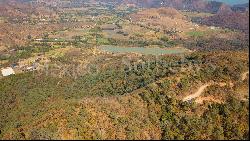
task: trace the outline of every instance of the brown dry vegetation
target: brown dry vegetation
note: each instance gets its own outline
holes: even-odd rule
[[[8,1],[4,0],[5,4],[0,6],[0,21],[0,62],[1,67],[6,67],[16,63],[21,66],[31,65],[39,57],[41,68],[31,72],[20,71],[10,77],[0,77],[0,139],[132,139],[170,139],[174,140],[181,139],[191,140],[202,139],[214,140],[223,139],[248,139],[249,113],[249,78],[242,79],[249,66],[249,55],[246,51],[248,47],[247,40],[244,34],[238,31],[232,31],[221,29],[214,30],[202,25],[196,25],[180,12],[172,8],[150,8],[120,17],[110,14],[116,10],[104,11],[102,6],[96,8],[63,8],[70,1],[48,0],[43,4],[38,4],[35,9],[29,5],[15,3],[15,0]],[[185,54],[175,55],[165,55],[157,56],[130,54],[109,54],[101,52],[94,53],[95,46],[105,44],[111,44],[127,46],[157,47],[165,43],[173,46],[177,43],[181,46],[185,46],[193,51]],[[182,99],[186,96],[196,92],[199,87],[212,81],[217,83],[206,88],[200,97],[193,101],[183,102]],[[206,2],[197,0],[188,2],[190,10],[211,11],[212,5]],[[159,5],[160,0],[146,0],[142,7],[154,7]],[[171,4],[177,8],[183,7],[184,0],[169,0],[167,4]],[[167,31],[183,33],[173,33],[186,38],[170,40]],[[138,1],[114,1],[115,5],[136,3],[132,6],[138,6]],[[22,18],[30,16],[37,20],[35,24],[26,23]],[[119,29],[104,31],[102,27],[113,24]],[[51,68],[51,72],[43,71],[46,61]],[[40,21],[45,17],[49,19],[55,16],[55,22]],[[215,3],[215,9],[221,8],[227,10],[228,6],[221,7],[221,3]],[[54,3],[58,4],[58,8],[45,9],[44,5],[51,7]],[[82,65],[76,76],[74,67]],[[12,23],[15,15],[21,23]],[[97,19],[91,19],[92,15],[99,14]],[[33,41],[38,38],[47,38],[43,41]],[[82,16],[78,16],[88,12],[97,12]],[[118,31],[126,32],[128,35],[119,34]],[[58,19],[59,15],[64,18],[62,22]],[[192,16],[205,16],[202,14],[196,14]],[[63,39],[55,42],[54,38]],[[10,48],[17,49],[10,52]],[[96,23],[100,28],[94,27]],[[30,34],[32,39],[27,39]],[[100,11],[94,11],[100,7]],[[153,29],[159,27],[159,31]],[[130,16],[132,21],[127,20]],[[1,49],[6,51],[2,54]]]
[[[176,10],[172,8],[161,8],[157,9],[147,9],[139,12],[135,14],[131,14],[130,16],[132,20],[132,21],[139,22],[143,23],[144,24],[159,28],[161,29],[172,30],[176,29],[178,31],[185,31],[192,27],[193,27],[191,22],[187,21],[183,15]]]
[[[236,12],[222,12],[213,16],[204,18],[204,19],[203,23],[208,25],[212,25],[221,27],[234,29],[243,31],[247,34],[249,34],[249,12],[240,13]]]

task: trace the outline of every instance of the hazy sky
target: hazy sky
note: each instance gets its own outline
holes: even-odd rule
[[[240,4],[249,3],[249,0],[216,0],[214,1],[219,1],[227,3],[231,5],[236,4]]]

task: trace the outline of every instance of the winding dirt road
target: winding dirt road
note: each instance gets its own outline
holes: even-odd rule
[[[212,85],[214,83],[209,83],[207,84],[206,84],[200,87],[196,93],[195,91],[195,93],[185,97],[183,100],[184,102],[187,101],[191,100],[200,96],[206,88]]]
[[[183,100],[184,102],[189,101],[193,99],[197,98],[204,92],[206,88],[212,85],[218,84],[219,85],[222,87],[228,85],[225,83],[217,83],[211,82],[213,83],[208,83],[204,85],[201,86],[198,90],[198,91],[193,94],[190,95],[183,98]],[[249,72],[248,70],[247,72],[243,73],[241,79],[243,82],[246,78],[247,79]],[[230,86],[232,86],[235,84],[231,83],[230,82]]]

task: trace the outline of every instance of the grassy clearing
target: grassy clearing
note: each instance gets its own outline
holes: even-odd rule
[[[189,36],[194,37],[201,37],[205,35],[205,32],[199,31],[192,31],[185,33]]]
[[[4,17],[0,17],[0,23],[4,23],[5,22],[5,18]]]

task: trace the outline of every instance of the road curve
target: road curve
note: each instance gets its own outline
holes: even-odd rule
[[[249,72],[248,70],[247,72],[243,73],[242,76],[242,81],[246,80],[248,76]]]
[[[198,91],[193,94],[190,95],[185,97],[183,100],[184,102],[187,101],[191,100],[198,97],[203,93],[206,88],[212,85],[212,83],[208,83],[204,85],[199,88]]]

